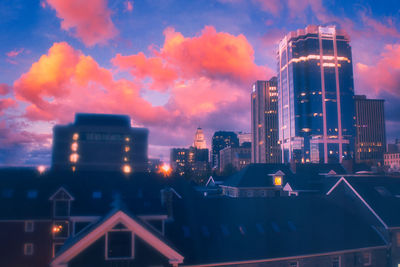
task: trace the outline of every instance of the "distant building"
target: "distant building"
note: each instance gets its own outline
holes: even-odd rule
[[[278,61],[278,72],[279,112],[279,138],[282,148],[282,154],[283,162],[305,163],[309,162],[318,163],[329,163],[342,162],[343,159],[354,158],[354,140],[355,130],[353,69],[350,39],[346,32],[333,26],[319,26],[312,25],[289,33],[281,40],[277,53]]]
[[[204,134],[202,129],[201,128],[197,128],[195,135],[193,146],[194,147],[198,149],[205,149],[207,148],[206,141],[204,137]]]
[[[162,165],[162,161],[160,159],[154,158],[149,158],[148,163],[148,168],[149,172],[158,172],[161,165]]]
[[[53,130],[52,168],[56,170],[70,170],[74,171],[83,170],[89,170],[122,171],[126,173],[147,171],[148,161],[147,155],[148,145],[148,130],[144,128],[137,128],[131,127],[129,116],[121,115],[99,114],[87,114],[79,113],[76,114],[74,123],[67,125],[56,125]]]
[[[212,167],[216,169],[220,169],[220,161],[219,154],[221,150],[227,147],[239,147],[239,141],[238,137],[236,133],[231,131],[218,131],[216,132],[215,132],[212,138],[212,150],[211,161]]]
[[[239,170],[243,169],[245,167],[251,163],[251,146],[242,146],[240,147],[227,147],[221,150],[220,151],[220,172],[223,172],[225,168],[229,165],[233,167],[234,169]],[[246,144],[250,144],[247,142],[243,143]]]
[[[365,95],[358,95],[354,97],[355,101],[356,129],[355,146],[355,158],[357,163],[368,163],[370,164],[383,163],[383,158],[386,148],[386,134],[385,127],[384,104],[384,100],[376,99],[367,99]]]
[[[387,153],[393,153],[400,152],[400,139],[396,139],[394,144],[387,144]]]
[[[186,175],[197,177],[206,175],[209,169],[209,149],[198,149],[194,147],[189,148],[175,148],[171,149],[170,159],[170,163],[172,168],[175,173],[181,175],[181,176]]]
[[[268,81],[257,81],[253,86],[251,97],[251,118],[252,140],[252,163],[280,163],[282,158],[279,141],[278,113],[278,102],[277,81],[276,77],[274,77]]]
[[[239,141],[239,143],[240,147],[243,143],[247,142],[251,143],[252,141],[252,134],[250,133],[241,132],[237,132],[237,134]]]
[[[384,156],[384,166],[389,167],[391,171],[400,171],[400,152],[396,153],[385,153]]]

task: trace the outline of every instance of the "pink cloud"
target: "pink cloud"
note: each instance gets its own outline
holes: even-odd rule
[[[5,95],[9,93],[10,91],[11,93],[11,86],[8,86],[10,85],[4,83],[0,83],[0,95]]]
[[[61,28],[68,31],[72,30],[74,35],[82,40],[85,45],[90,46],[97,44],[103,44],[116,36],[118,32],[111,19],[111,11],[108,9],[106,0],[87,0],[83,1],[79,0],[70,0],[66,1],[62,0],[46,0],[51,7],[56,10],[57,17],[61,18]]]
[[[20,54],[24,51],[24,48],[19,48],[21,49],[16,49],[11,51],[7,53],[6,52],[7,57],[12,57],[10,58],[18,56]]]
[[[364,92],[371,92],[371,88],[376,95],[382,92],[388,92],[395,95],[400,96],[400,44],[395,44],[393,45],[385,45],[384,51],[381,55],[380,59],[373,65],[368,65],[361,63],[356,63],[356,74],[358,74],[359,88]]]
[[[124,2],[125,10],[125,11],[130,12],[134,11],[133,10],[133,0],[132,2],[130,1],[126,1]]]

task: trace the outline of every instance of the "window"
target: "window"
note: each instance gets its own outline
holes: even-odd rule
[[[363,266],[370,266],[372,261],[371,260],[371,252],[363,252],[362,257]]]
[[[34,222],[32,221],[25,221],[25,228],[24,226],[25,232],[33,232],[34,230]]]
[[[339,256],[336,256],[332,257],[332,267],[341,267],[341,257]]]
[[[132,259],[134,255],[133,250],[133,236],[132,232],[126,229],[113,229],[107,233],[106,238],[106,259]]]
[[[67,221],[55,221],[52,228],[53,237],[56,238],[68,238],[69,234],[69,222]]]
[[[274,185],[277,186],[282,186],[282,176],[274,176]]]
[[[63,243],[53,243],[53,257],[55,257],[55,256],[60,249],[63,245]]]
[[[60,201],[54,201],[54,216],[57,217],[65,217],[69,216],[69,201],[65,201],[64,200]]]
[[[253,190],[247,190],[246,194],[248,198],[249,197],[253,197],[254,193]]]
[[[289,263],[289,267],[298,267],[299,266],[299,262],[298,261],[294,261]]]
[[[24,255],[28,256],[33,255],[34,251],[33,244],[31,243],[25,243],[24,246]]]
[[[36,190],[30,190],[28,191],[27,192],[27,198],[29,199],[33,199],[37,198],[38,194],[38,191]]]

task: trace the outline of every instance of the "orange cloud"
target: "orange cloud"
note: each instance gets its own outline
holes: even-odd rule
[[[356,75],[357,73],[360,84],[359,88],[364,92],[368,92],[371,88],[374,90],[375,94],[379,94],[380,92],[385,91],[391,93],[395,95],[400,96],[400,46],[398,43],[393,45],[386,45],[380,59],[377,63],[372,66],[367,65],[362,63],[357,63],[356,68]]]
[[[26,116],[33,120],[53,120],[66,122],[71,120],[75,112],[122,113],[127,113],[140,122],[157,122],[159,117],[165,115],[165,110],[161,107],[154,107],[140,96],[140,87],[135,83],[124,79],[114,80],[111,71],[101,67],[89,56],[84,55],[64,42],[54,44],[49,50],[48,54],[43,56],[33,64],[29,71],[21,76],[14,84],[14,89],[17,99],[31,103],[26,110]]]
[[[82,40],[85,45],[90,46],[97,44],[103,44],[116,36],[118,32],[111,19],[111,11],[108,9],[106,0],[87,0],[83,1],[79,0],[46,0],[51,7],[56,10],[57,17],[61,18],[61,28],[68,31],[72,30],[74,35]]]

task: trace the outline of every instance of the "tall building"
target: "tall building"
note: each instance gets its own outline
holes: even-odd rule
[[[197,128],[195,135],[194,142],[193,146],[198,149],[205,149],[207,148],[206,143],[206,139],[205,141],[203,130],[201,128]]]
[[[239,140],[239,144],[240,146],[244,143],[251,143],[252,141],[252,135],[251,133],[247,133],[243,132],[239,131],[241,132],[237,132],[237,135]]]
[[[376,99],[367,99],[365,95],[358,95],[354,97],[355,101],[356,127],[355,150],[356,162],[361,163],[361,162],[373,164],[378,163],[383,163],[385,150],[386,150],[386,133],[385,128],[384,105],[384,100]]]
[[[251,146],[249,146],[243,145],[245,146],[235,147],[227,147],[221,150],[220,153],[220,172],[224,171],[226,167],[230,165],[232,167],[236,170],[240,170],[242,169],[251,163]],[[251,144],[247,142],[246,142],[243,144]]]
[[[93,170],[122,171],[126,173],[147,171],[148,157],[147,159],[148,139],[148,130],[144,128],[135,128],[131,127],[129,116],[121,115],[99,114],[87,114],[76,114],[74,123],[67,125],[56,125],[53,130],[52,169],[77,170]]]
[[[277,78],[273,77],[268,81],[258,81],[253,84],[251,96],[251,118],[252,140],[252,163],[277,163],[281,162],[281,157],[278,132],[278,103],[277,82]]]
[[[212,163],[212,167],[218,169],[220,168],[220,161],[219,154],[221,150],[227,147],[238,147],[239,145],[239,141],[238,137],[236,133],[231,131],[218,131],[216,132],[215,132],[212,138],[212,153],[211,157]]]
[[[279,138],[282,149],[282,159],[286,162],[342,162],[342,159],[354,158],[354,142],[355,128],[353,75],[352,64],[352,57],[349,37],[343,30],[339,30],[334,26],[323,27],[319,26],[309,26],[304,29],[291,32],[281,40],[277,54],[278,64],[278,72]]]

